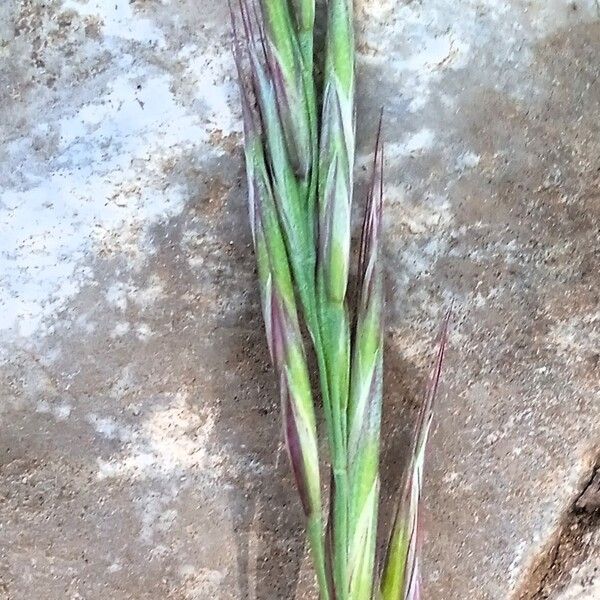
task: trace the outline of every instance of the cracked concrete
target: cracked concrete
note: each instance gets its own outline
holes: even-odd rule
[[[279,440],[277,401],[264,343],[244,199],[239,109],[229,45],[226,8],[220,0],[198,3],[187,0],[8,0],[0,5],[0,129],[0,231],[0,599],[280,599],[312,597],[312,576],[304,551],[301,515]],[[428,467],[426,597],[447,600],[513,600],[519,596],[558,535],[587,482],[600,450],[599,308],[600,202],[600,13],[596,0],[468,0],[459,6],[448,0],[358,0],[359,104],[357,173],[361,189],[380,105],[386,107],[387,176],[385,237],[388,290],[385,497],[393,491],[438,319],[452,296],[459,308]],[[562,600],[598,598],[595,553],[568,568],[562,589],[548,590]],[[591,533],[585,548],[598,548],[597,533]]]
[[[600,568],[600,469],[596,466],[580,494],[574,501],[569,512],[565,515],[560,529],[557,533],[556,539],[540,557],[540,562],[533,572],[521,596],[521,600],[592,600],[597,597],[600,590],[598,575]]]

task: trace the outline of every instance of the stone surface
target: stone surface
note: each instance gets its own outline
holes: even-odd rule
[[[548,594],[546,597],[558,600],[594,600],[600,597],[600,529],[597,525],[593,532],[585,532],[583,537],[584,545],[583,547],[585,559],[579,564],[571,569],[565,578],[568,582],[560,586],[560,591]]]
[[[555,596],[556,600],[595,600],[600,597],[600,540],[598,534],[591,542],[591,549],[588,561],[574,571],[570,582],[564,590]]]
[[[278,408],[263,338],[244,198],[239,115],[224,2],[180,0],[8,0],[0,6],[1,99],[0,280],[0,599],[279,599],[310,597],[311,577],[303,546],[302,519],[279,440]],[[454,297],[458,309],[427,479],[427,597],[446,600],[518,599],[553,544],[600,453],[599,314],[600,202],[600,7],[595,0],[466,0],[358,0],[359,59],[359,180],[369,159],[379,106],[387,107],[386,265],[389,283],[385,496],[391,495],[402,461],[407,424],[412,418],[431,351],[431,338],[443,309]]]
[[[555,543],[549,548],[538,567],[530,577],[529,588],[522,597],[533,600],[592,600],[600,595],[600,470],[596,470],[593,477],[589,481],[564,518],[563,524]]]

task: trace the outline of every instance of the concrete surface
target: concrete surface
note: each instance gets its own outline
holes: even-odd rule
[[[244,198],[239,111],[229,48],[226,8],[221,0],[7,0],[0,5],[0,125],[2,130],[0,208],[0,599],[268,600],[311,597],[311,571],[304,552],[301,516],[279,440],[278,407],[263,338]],[[564,573],[551,561],[573,522],[573,506],[596,467],[600,452],[600,327],[598,261],[600,257],[600,8],[595,0],[464,0],[359,0],[359,180],[368,161],[379,107],[387,107],[386,265],[389,283],[385,490],[391,493],[402,461],[407,423],[414,414],[438,319],[453,296],[458,312],[432,448],[427,487],[427,598],[445,600],[540,600],[563,578],[581,587],[562,599],[598,598],[596,575],[578,577],[588,554],[575,552]],[[597,535],[597,512],[574,537],[580,550]]]

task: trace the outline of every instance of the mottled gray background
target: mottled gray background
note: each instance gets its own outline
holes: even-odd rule
[[[270,600],[313,597],[311,569],[304,550],[301,515],[280,442],[277,398],[264,344],[245,207],[239,111],[223,0],[4,0],[0,6],[0,467],[0,600]],[[386,106],[387,181],[385,237],[388,292],[385,497],[392,492],[404,458],[407,425],[414,416],[437,322],[452,297],[457,301],[457,314],[430,457],[427,484],[426,598],[433,600],[591,600],[600,598],[598,517],[586,503],[574,505],[594,474],[600,451],[600,277],[600,7],[595,0],[357,0],[356,5],[359,51],[358,188],[369,162],[378,110]]]

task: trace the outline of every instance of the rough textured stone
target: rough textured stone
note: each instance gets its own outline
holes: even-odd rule
[[[0,214],[0,599],[205,599],[310,597],[311,573],[304,552],[301,516],[279,440],[278,408],[264,344],[244,200],[239,113],[228,42],[226,5],[222,1],[160,0],[7,0],[0,7],[0,126],[2,132]],[[385,496],[391,495],[403,457],[406,426],[414,414],[439,316],[452,297],[459,307],[427,476],[427,597],[446,600],[504,600],[521,596],[544,563],[598,459],[600,432],[599,342],[600,114],[600,8],[595,0],[465,0],[359,0],[359,180],[368,162],[379,106],[387,107],[386,265],[389,282]],[[566,599],[596,598],[589,589],[561,592]]]
[[[522,597],[528,600],[591,600],[598,597],[600,590],[600,511],[600,469],[596,471],[570,509],[566,515],[556,540],[542,557],[540,562],[530,578],[529,584]]]
[[[595,600],[600,597],[600,537],[597,533],[594,538],[590,541],[590,548],[589,559],[575,570],[572,575],[571,580],[565,589],[555,596],[556,600]]]

